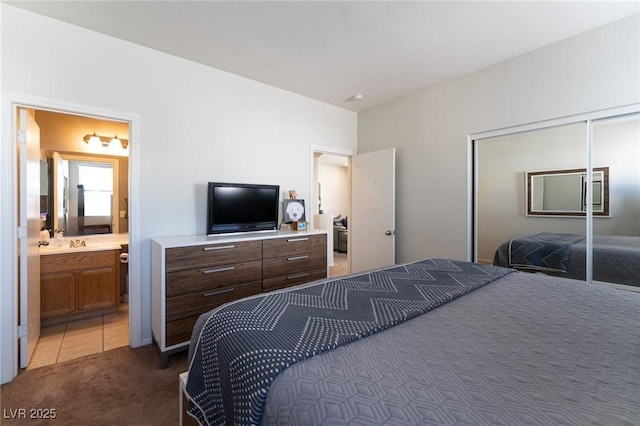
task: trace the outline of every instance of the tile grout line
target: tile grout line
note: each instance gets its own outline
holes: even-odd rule
[[[60,339],[59,345],[56,357],[54,364],[57,364],[60,356],[60,352],[61,352],[64,340],[68,326],[69,322],[66,322],[65,325],[65,329],[63,333],[62,334],[62,339]]]
[[[64,323],[64,331],[61,333],[62,337],[59,341],[57,347],[55,361],[52,363],[48,363],[39,366],[51,365],[56,364],[60,361],[60,357],[62,350],[63,344],[66,337],[69,337],[68,334],[71,321],[69,321]],[[105,352],[105,320],[105,315],[103,312],[100,317],[101,325],[101,352]],[[128,317],[121,321],[116,321],[116,323],[121,322],[126,323],[128,329]],[[37,345],[41,343],[38,341]]]

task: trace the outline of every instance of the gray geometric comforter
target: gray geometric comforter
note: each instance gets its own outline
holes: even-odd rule
[[[286,291],[268,293],[223,306],[201,318],[195,328],[192,342],[196,342],[190,354],[190,367],[186,391],[190,399],[189,412],[203,424],[229,424],[240,425],[260,423],[271,383],[282,372],[299,362],[398,325],[466,294],[513,271],[503,268],[442,259],[429,259],[422,261],[322,282]]]
[[[522,269],[557,272],[563,273],[567,271],[567,266],[569,258],[569,250],[572,245],[585,239],[584,235],[540,232],[532,235],[512,239],[509,243],[509,265]]]
[[[640,236],[594,235],[592,263],[593,269],[593,279],[597,281],[640,287]],[[512,240],[504,243],[497,249],[494,258],[493,265],[507,267],[514,267],[518,269],[540,271],[554,275],[561,275],[568,278],[586,280],[586,238],[576,235],[578,241],[569,245],[568,252],[559,246],[558,241],[564,239],[563,245],[567,243],[567,235],[571,239],[574,234],[550,234],[544,233],[552,243],[550,247],[542,250],[541,252],[552,253],[559,249],[558,253],[549,256],[551,264],[557,265],[556,261],[560,258],[562,265],[550,268],[548,264],[541,266],[533,266],[538,261],[522,260],[530,249],[523,247],[516,259],[512,255]],[[542,245],[544,237],[538,241]],[[536,249],[532,246],[530,250]]]
[[[268,393],[263,420],[265,425],[640,425],[640,293],[588,285],[579,281],[521,272],[505,276],[463,297],[395,327],[314,357],[284,370],[273,383]]]

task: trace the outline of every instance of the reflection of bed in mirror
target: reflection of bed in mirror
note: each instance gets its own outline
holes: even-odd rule
[[[573,279],[586,280],[586,239],[584,235],[555,233],[537,233],[532,235],[517,237],[500,245],[494,256],[494,265],[514,268],[522,270],[542,272],[553,275],[559,275]],[[593,235],[593,279],[598,281],[635,286],[640,286],[640,237],[607,235]]]
[[[83,235],[104,234],[108,234],[112,233],[111,225],[106,223],[100,224],[81,224],[79,219],[78,231],[78,235]]]

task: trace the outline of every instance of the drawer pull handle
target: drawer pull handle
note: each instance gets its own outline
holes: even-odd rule
[[[309,275],[308,273],[303,273],[295,275],[293,275],[286,278],[289,280],[305,277]]]
[[[236,289],[232,288],[227,288],[223,289],[214,291],[211,291],[203,293],[203,297],[207,297],[219,295],[229,293],[234,291]]]
[[[203,250],[206,251],[220,250],[227,249],[231,249],[235,248],[235,245],[228,245],[224,246],[216,246],[204,247]]]
[[[288,239],[287,242],[294,242],[307,241],[310,239],[307,237],[303,237],[305,238],[300,238]]]
[[[236,268],[234,266],[230,266],[228,267],[224,267],[212,269],[205,270],[204,269],[203,274],[207,274],[221,272],[233,270]]]
[[[291,257],[287,258],[288,261],[293,261],[305,259],[309,258],[309,256],[307,255],[303,255],[299,256]]]

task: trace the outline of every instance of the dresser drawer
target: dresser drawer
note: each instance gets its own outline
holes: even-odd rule
[[[166,270],[167,272],[197,267],[211,266],[243,262],[254,260],[260,260],[262,255],[262,241],[248,241],[244,242],[234,242],[192,246],[170,248],[166,249]]]
[[[262,281],[257,281],[228,287],[224,287],[213,290],[203,291],[172,297],[166,299],[166,320],[168,322],[194,315],[198,315],[225,303],[244,297],[260,293],[262,290]]]
[[[294,255],[317,251],[325,251],[326,254],[327,247],[326,234],[314,235],[302,235],[291,236],[286,238],[268,239],[263,241],[263,259]]]
[[[167,323],[166,328],[166,345],[171,346],[176,344],[188,342],[191,338],[193,328],[199,316],[200,315],[195,315]]]
[[[220,287],[227,286],[231,286],[243,283],[260,280],[262,277],[262,263],[259,259],[254,261],[224,265],[211,266],[204,268],[190,269],[171,272],[167,272],[166,277],[166,297],[171,297],[183,294],[201,291],[214,290]]]
[[[266,292],[299,284],[322,279],[327,277],[327,273],[326,268],[323,268],[280,276],[270,278],[263,280],[263,292]]]
[[[273,277],[298,273],[316,269],[326,268],[326,251],[311,252],[276,258],[266,259],[263,260],[263,279],[271,278]]]

